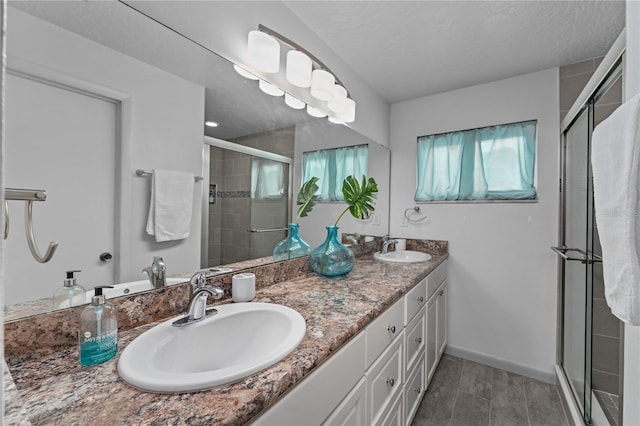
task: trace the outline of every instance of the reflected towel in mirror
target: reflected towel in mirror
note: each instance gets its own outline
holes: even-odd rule
[[[593,133],[592,152],[591,158],[596,219],[602,250],[605,296],[612,313],[627,324],[640,325],[640,204],[640,196],[638,182],[640,175],[640,95],[637,95],[612,113],[611,116],[598,125]]]
[[[154,169],[152,176],[150,205],[146,229],[147,234],[154,236],[157,242],[161,242],[184,239],[189,236],[191,224],[194,184],[194,177],[192,173],[168,170]]]

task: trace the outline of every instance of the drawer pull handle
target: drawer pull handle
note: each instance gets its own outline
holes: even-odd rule
[[[421,389],[422,388],[418,387],[414,389],[416,393],[420,394],[421,393]]]
[[[441,290],[438,294],[440,295],[438,296],[443,296],[444,292],[444,290]]]
[[[392,387],[394,386],[395,382],[396,381],[392,378],[388,378],[386,381],[386,383],[390,385]]]
[[[396,332],[396,327],[394,326],[388,326],[388,331],[393,334]]]
[[[424,298],[425,297],[421,296],[416,299],[416,300],[420,302],[420,303],[424,302]]]
[[[421,344],[422,342],[422,338],[420,337],[418,337],[414,339],[417,344]]]

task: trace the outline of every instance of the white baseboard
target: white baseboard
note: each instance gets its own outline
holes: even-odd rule
[[[445,352],[448,354],[487,365],[492,367],[501,369],[547,383],[556,384],[556,376],[554,371],[546,371],[533,368],[532,367],[516,363],[500,358],[485,354],[449,345],[447,345]]]

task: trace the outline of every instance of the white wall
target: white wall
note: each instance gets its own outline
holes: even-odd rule
[[[297,199],[300,190],[302,177],[302,152],[365,144],[369,144],[368,162],[368,177],[373,177],[376,181],[379,190],[376,200],[376,206],[387,206],[389,202],[389,173],[390,153],[388,149],[376,144],[359,134],[341,125],[327,125],[315,120],[296,126],[293,180],[293,200]],[[300,237],[313,247],[320,245],[326,237],[326,226],[333,224],[341,212],[346,208],[346,204],[341,202],[325,202],[316,204],[307,217],[300,219]],[[378,208],[370,220],[358,221],[348,212],[343,216],[338,225],[340,234],[357,232],[366,235],[385,235],[388,231],[388,210],[384,208]],[[297,215],[297,207],[294,200],[293,204],[292,221]]]
[[[623,421],[624,425],[640,425],[640,386],[640,327],[626,325],[624,337],[624,364]],[[628,100],[640,92],[640,2],[633,0],[626,0],[626,52],[624,76],[625,80],[625,96]]]
[[[13,59],[17,58],[42,65],[61,75],[72,76],[85,84],[111,90],[122,98],[122,177],[120,211],[121,219],[121,275],[120,280],[141,279],[141,268],[150,265],[153,255],[163,255],[169,274],[199,269],[200,256],[201,194],[201,183],[194,184],[194,198],[191,234],[187,239],[174,242],[158,243],[144,232],[150,197],[150,179],[135,176],[135,169],[161,168],[188,171],[197,175],[202,173],[202,154],[204,110],[204,88],[141,62],[12,8],[8,8],[8,36],[9,68]],[[63,159],[50,159],[64,164]],[[85,281],[86,286],[92,285]]]
[[[389,146],[389,105],[345,62],[280,1],[226,1],[190,2],[186,5],[178,1],[132,1],[128,3],[204,45],[221,56],[237,64],[246,64],[246,53],[247,35],[249,31],[258,29],[258,24],[263,24],[304,47],[328,66],[338,76],[357,103],[356,120],[350,127],[384,146]],[[284,82],[284,76],[264,75],[265,79],[274,83]],[[292,94],[299,94],[292,87]]]
[[[449,351],[543,380],[553,381],[556,339],[556,257],[549,247],[557,242],[558,215],[559,113],[558,68],[534,73],[395,104],[391,108],[391,146],[392,150],[391,187],[391,236],[448,240],[450,257],[449,282],[450,294],[449,327]],[[425,224],[401,226],[403,212],[414,205],[417,136],[526,120],[538,119],[537,150],[537,186],[539,201],[535,203],[423,204],[421,211],[429,217]]]

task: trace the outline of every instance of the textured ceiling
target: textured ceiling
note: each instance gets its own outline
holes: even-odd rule
[[[624,1],[287,1],[286,6],[320,37],[388,102],[393,103],[567,64],[604,55],[624,26]]]

